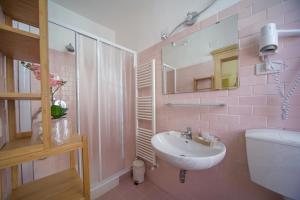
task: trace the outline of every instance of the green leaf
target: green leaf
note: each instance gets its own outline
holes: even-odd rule
[[[62,106],[56,105],[52,105],[51,108],[51,115],[53,119],[57,119],[62,117],[68,113],[65,112],[69,109],[65,108],[60,107]]]

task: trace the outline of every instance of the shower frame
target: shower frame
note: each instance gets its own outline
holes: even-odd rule
[[[92,39],[96,40],[97,53],[97,71],[99,70],[98,68],[100,59],[99,42],[104,43],[114,47],[128,52],[133,54],[133,66],[135,71],[137,67],[137,52],[103,38],[75,27],[51,20],[48,20],[48,23],[51,23],[67,29],[73,31],[75,34],[75,53],[77,50],[78,34],[88,37]],[[122,175],[130,171],[130,169],[126,169],[121,170],[110,177],[107,178],[102,180],[96,185],[93,187],[91,187],[91,194],[93,197],[93,190],[96,190],[102,187],[106,187],[104,185],[109,183],[109,182],[113,181]],[[79,96],[80,94],[78,84],[79,86],[79,72],[78,68],[79,64],[79,60],[77,54],[75,54],[76,66],[76,101],[79,102]],[[77,118],[76,129],[79,134],[80,132],[80,120],[79,103],[77,103],[76,108]],[[82,176],[81,157],[81,152],[78,152],[79,159],[78,160],[80,176]],[[100,166],[102,166],[101,157],[101,136],[100,134],[99,141],[99,148],[100,162]],[[97,84],[99,85],[100,84],[99,73],[98,74],[98,80]],[[123,148],[124,148],[124,141],[122,141]],[[98,127],[100,131],[100,124],[98,124]],[[102,173],[100,170],[100,172],[102,178]],[[100,192],[94,191],[98,194]],[[99,93],[98,96],[99,98]]]

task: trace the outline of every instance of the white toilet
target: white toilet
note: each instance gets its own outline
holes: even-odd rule
[[[251,129],[246,131],[246,142],[247,156],[251,180],[256,183],[264,187],[282,195],[287,199],[300,200],[300,132],[289,131],[276,129]]]

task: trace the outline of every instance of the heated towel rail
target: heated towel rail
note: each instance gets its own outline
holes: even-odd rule
[[[136,120],[137,118],[136,127],[136,156],[149,162],[153,165],[156,165],[156,161],[155,154],[152,148],[151,141],[152,136],[156,133],[156,125],[155,92],[155,60],[153,59],[152,61],[146,64],[138,66],[136,69]],[[151,126],[151,129],[148,128]]]

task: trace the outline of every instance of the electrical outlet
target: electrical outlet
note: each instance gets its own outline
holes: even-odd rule
[[[255,66],[255,74],[258,75],[272,74],[282,71],[283,67],[283,62],[281,61],[272,61],[272,65],[273,69],[267,69],[265,63],[257,64]]]

